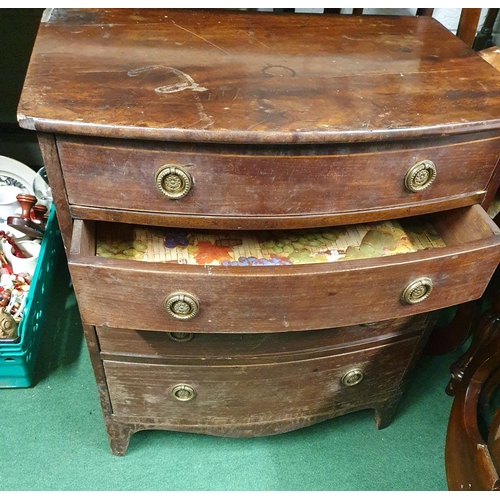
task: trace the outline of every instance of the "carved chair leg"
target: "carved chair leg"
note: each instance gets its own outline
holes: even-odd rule
[[[485,311],[481,317],[477,328],[473,333],[471,343],[469,347],[456,362],[451,365],[451,377],[446,389],[446,393],[451,396],[455,395],[458,385],[469,383],[464,377],[467,370],[473,360],[475,355],[480,347],[485,344],[496,334],[500,334],[500,294],[497,290],[492,300],[491,308]]]

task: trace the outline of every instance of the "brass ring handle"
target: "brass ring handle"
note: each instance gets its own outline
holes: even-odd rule
[[[341,379],[342,386],[343,385],[349,387],[359,384],[363,379],[364,378],[364,374],[362,370],[360,369],[353,369],[345,373]]]
[[[405,288],[402,294],[402,300],[408,304],[415,304],[420,302],[428,298],[431,293],[433,289],[433,283],[431,279],[426,277],[424,277],[413,281]]]
[[[186,402],[192,400],[196,396],[196,392],[192,386],[185,384],[178,384],[171,389],[171,393],[173,397],[179,401]]]
[[[167,296],[164,301],[164,307],[170,315],[179,320],[189,320],[196,316],[200,307],[198,299],[192,294],[185,292],[176,292]]]
[[[172,340],[178,342],[187,342],[193,339],[195,334],[191,333],[177,332],[167,332],[167,336]]]
[[[168,164],[161,167],[158,170],[155,175],[155,183],[158,191],[171,199],[178,199],[187,195],[191,189],[193,184],[190,174],[181,166],[172,164]]]
[[[409,169],[405,176],[404,182],[407,189],[413,192],[419,192],[429,187],[433,183],[437,175],[436,165],[430,160],[424,160],[417,163]]]

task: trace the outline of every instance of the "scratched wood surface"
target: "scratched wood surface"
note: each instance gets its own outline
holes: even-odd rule
[[[96,327],[102,355],[107,359],[118,359],[117,356],[141,357],[165,361],[176,364],[209,364],[213,363],[229,365],[244,360],[244,364],[263,362],[268,362],[274,357],[278,357],[283,361],[322,356],[327,349],[334,350],[339,353],[348,352],[363,343],[391,341],[420,334],[429,322],[429,314],[425,313],[407,318],[400,318],[381,322],[330,329],[311,331],[300,331],[269,334],[236,335],[212,334],[194,334],[191,340],[184,342],[179,342],[171,339],[166,332]]]
[[[462,139],[458,143],[442,138],[430,141],[400,141],[388,144],[355,144],[333,150],[310,151],[310,146],[295,146],[286,154],[282,149],[259,146],[259,151],[229,148],[215,153],[196,145],[196,151],[185,151],[176,144],[58,136],[57,144],[69,203],[77,206],[168,214],[198,215],[204,222],[206,215],[218,216],[219,224],[229,223],[228,217],[266,217],[261,224],[267,229],[270,216],[280,216],[282,226],[298,223],[291,217],[352,212],[362,218],[360,212],[379,209],[423,205],[431,212],[430,203],[434,202],[444,209],[454,208],[449,204],[461,200],[461,204],[470,204],[470,196],[484,196],[499,156],[500,141],[498,137],[472,141],[470,135],[454,136],[453,140]],[[189,195],[179,200],[170,200],[157,190],[154,173],[164,164],[181,164],[192,177],[194,185]],[[414,164],[425,159],[433,160],[439,173],[430,188],[414,194],[404,187],[404,179],[407,172]],[[245,227],[239,221],[233,227]]]
[[[489,430],[492,439],[485,440],[480,430],[481,414],[484,408],[481,404],[487,384],[494,379],[498,385],[500,354],[498,347],[498,341],[484,344],[475,355],[480,357],[473,360],[477,369],[467,373],[466,383],[459,385],[453,403],[447,429],[445,453],[445,460],[448,489],[452,491],[500,491],[500,469],[498,461],[498,441],[495,448],[493,440],[500,433],[498,426],[498,413]]]
[[[235,437],[266,435],[287,431],[329,418],[356,410],[382,406],[382,402],[399,399],[401,381],[418,347],[420,336],[414,336],[403,340],[373,347],[336,355],[326,351],[323,357],[280,363],[244,364],[241,359],[229,366],[214,364],[210,366],[142,363],[104,360],[103,364],[115,417],[153,423],[175,430],[184,427],[191,432],[198,432]],[[180,379],[196,390],[196,396],[190,402],[179,402],[165,389],[178,384]],[[353,366],[364,372],[365,377],[358,385],[347,387],[341,383],[342,376]]]
[[[500,121],[499,76],[434,19],[422,18],[290,15],[195,10],[65,9],[48,11],[34,48],[19,109],[20,124],[38,130],[67,250],[71,245],[70,266],[98,386],[112,452],[124,455],[131,432],[156,428],[227,435],[260,435],[286,431],[362,408],[374,408],[378,427],[389,424],[402,390],[403,378],[419,356],[436,317],[426,312],[480,296],[499,258],[499,231],[477,206],[442,213],[432,219],[447,248],[380,258],[269,268],[230,268],[123,261],[96,257],[95,220],[178,227],[270,229],[354,223],[449,209],[483,201],[496,160]],[[166,153],[193,166],[194,188],[185,199],[173,201],[160,198],[151,182]],[[432,151],[440,175],[426,193],[403,193],[403,176],[410,164]],[[200,314],[183,323],[169,316],[162,305],[165,295],[186,289],[200,298]],[[429,299],[413,306],[401,304],[401,291],[411,280],[429,275],[436,285]],[[192,405],[171,400],[171,384],[192,383],[197,393]],[[358,387],[341,389],[337,380],[353,366],[362,366],[367,376]],[[194,341],[178,345],[165,338],[165,332],[196,332]]]
[[[119,137],[211,142],[286,143],[344,142],[410,138],[500,128],[500,77],[496,71],[435,20],[429,17],[334,16],[307,14],[280,15],[219,10],[215,13],[197,9],[85,10],[53,11],[48,21],[42,24],[34,49],[19,109],[21,126],[42,131]]]

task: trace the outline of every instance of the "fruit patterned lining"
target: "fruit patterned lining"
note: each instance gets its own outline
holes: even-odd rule
[[[492,218],[495,218],[500,212],[500,191],[497,191],[494,198],[491,202],[489,206],[487,211],[488,215]]]
[[[197,265],[246,266],[292,265],[330,262],[392,255],[446,246],[431,224],[417,225],[402,224],[396,221],[385,221],[373,223],[345,226],[287,231],[209,231],[176,229],[102,223],[98,225],[96,256],[117,259]]]

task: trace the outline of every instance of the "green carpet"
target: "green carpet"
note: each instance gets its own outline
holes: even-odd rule
[[[0,389],[0,441],[1,451],[0,488],[5,491],[72,490],[164,490],[177,491],[268,490],[332,491],[445,490],[444,446],[447,423],[452,401],[444,392],[451,363],[458,353],[437,357],[424,357],[418,362],[393,423],[387,429],[376,431],[372,411],[358,412],[283,435],[248,439],[234,439],[159,431],[143,431],[132,436],[127,454],[123,457],[115,457],[110,452],[93,375],[65,262],[62,258],[57,268],[59,286],[47,312],[48,318],[36,366],[34,387],[26,389]]]

